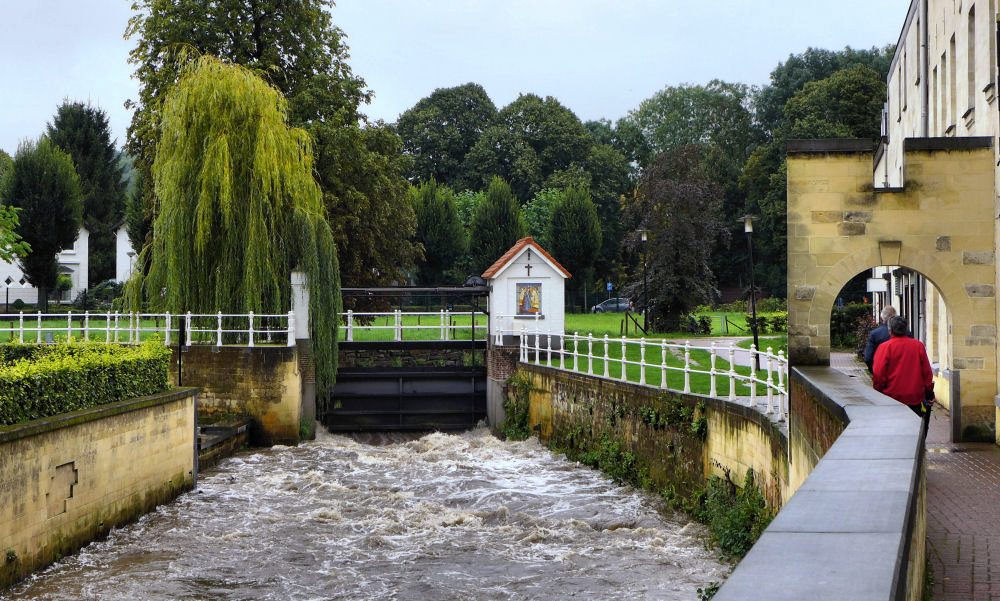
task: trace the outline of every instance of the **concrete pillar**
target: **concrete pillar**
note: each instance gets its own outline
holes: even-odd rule
[[[305,340],[310,338],[309,333],[309,296],[307,275],[302,272],[294,270],[291,274],[292,300],[292,310],[294,314],[295,326],[295,336],[296,340]]]
[[[291,304],[295,322],[294,326],[296,343],[296,349],[301,370],[313,370],[312,350],[309,329],[309,300],[308,281],[305,273],[295,270],[291,275],[291,283],[292,293]],[[307,373],[303,372],[301,380],[301,415],[304,423],[313,423],[316,416],[316,395],[315,372]]]

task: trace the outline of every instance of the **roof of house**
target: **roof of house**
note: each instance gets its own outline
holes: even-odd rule
[[[501,272],[505,267],[516,259],[529,246],[533,248],[554,268],[568,278],[572,277],[570,273],[543,248],[530,237],[526,237],[519,240],[502,256],[483,273],[481,277],[485,279],[489,279],[493,278]]]

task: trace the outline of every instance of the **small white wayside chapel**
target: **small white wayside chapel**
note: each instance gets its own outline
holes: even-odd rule
[[[494,336],[502,332],[504,344],[513,344],[514,335],[522,331],[533,334],[537,330],[545,337],[551,334],[554,346],[560,340],[565,328],[565,280],[572,275],[544,249],[530,237],[521,239],[481,275],[492,287],[489,304],[493,322],[492,329]]]

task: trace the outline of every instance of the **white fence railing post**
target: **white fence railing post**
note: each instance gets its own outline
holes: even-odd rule
[[[287,317],[287,339],[286,344],[288,347],[295,346],[295,316],[294,311],[289,310]],[[189,330],[189,337],[190,335],[190,328]]]
[[[36,344],[40,344],[42,341],[42,315],[40,311],[37,314]]]
[[[579,334],[575,331],[573,335],[573,371],[576,372],[578,371],[579,345]]]
[[[626,341],[626,337],[622,335],[621,340],[621,380],[626,382],[627,378],[627,373],[626,369],[627,365],[626,350],[627,350]]]
[[[24,344],[24,314],[22,310],[19,314],[19,343]]]
[[[748,383],[750,387],[750,394],[749,407],[754,408],[756,407],[756,374],[754,368],[755,363],[756,349],[755,345],[751,344],[750,349],[750,365],[749,369],[750,375]]]
[[[353,315],[353,310],[349,309],[347,313],[347,324],[346,341],[353,341],[353,325],[354,320]]]
[[[84,340],[89,342],[89,311],[85,311],[84,322]]]
[[[609,337],[606,333],[604,336],[604,377],[609,379]]]
[[[710,396],[715,397],[717,396],[716,367],[716,362],[717,358],[716,353],[716,342],[711,342],[710,359]]]
[[[661,348],[661,381],[660,385],[661,389],[667,389],[667,344],[665,340],[661,340],[660,344]]]
[[[248,344],[249,347],[254,347],[254,312],[250,311],[248,316],[249,322],[248,337],[249,335]]]
[[[222,322],[223,320],[221,310],[217,315],[217,335],[216,346],[222,346],[223,338],[223,326]]]
[[[645,361],[646,345],[645,337],[640,338],[640,371],[639,384],[644,385],[646,382],[646,365]]]
[[[728,376],[729,376],[729,400],[734,403],[736,399],[736,381],[737,383],[735,367],[735,343],[730,343],[729,352],[729,360],[730,368]]]
[[[72,338],[72,311],[67,312],[67,342],[70,342]]]
[[[547,351],[546,366],[551,368],[552,364],[551,360],[552,356],[552,336],[551,329],[547,329]]]
[[[172,322],[171,318],[171,314],[168,310],[165,315],[165,331],[164,344],[169,347],[170,341],[170,335]]]
[[[593,341],[593,337],[592,333],[588,333],[587,354],[588,368],[588,372],[590,375],[594,375],[594,370]]]
[[[685,341],[684,354],[684,393],[691,393],[690,379],[691,373],[690,348],[690,341]]]
[[[766,379],[767,393],[767,408],[766,413],[769,415],[773,414],[774,410],[773,405],[773,392],[774,394],[773,385],[772,366],[773,348],[768,346],[767,353],[766,367],[767,373]]]
[[[186,338],[186,345],[191,347],[192,343],[192,314],[189,310],[185,316]]]
[[[785,387],[786,378],[784,377],[787,369],[787,363],[784,356],[784,351],[779,350],[778,355],[779,360],[778,367],[778,387],[780,392],[779,401],[779,420],[783,421],[788,417],[787,391]]]

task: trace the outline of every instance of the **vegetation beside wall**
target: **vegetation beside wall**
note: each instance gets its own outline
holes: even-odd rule
[[[528,423],[529,409],[529,395],[531,387],[530,380],[520,372],[515,372],[507,381],[507,394],[503,404],[504,412],[504,419],[500,427],[501,432],[505,439],[514,440],[526,440],[531,433]]]
[[[606,390],[590,398],[570,393],[553,400],[552,432],[547,444],[554,450],[565,453],[567,458],[601,470],[619,483],[632,485],[659,495],[675,509],[708,526],[711,540],[725,558],[738,560],[748,551],[770,521],[775,510],[768,507],[756,474],[749,469],[740,487],[725,473],[725,477],[714,476],[706,480],[704,456],[709,427],[708,410],[704,403],[672,393],[663,392],[645,397],[619,394]],[[532,380],[522,370],[508,380],[504,432],[511,438],[513,433],[525,438],[534,431],[529,419]]]
[[[73,344],[49,346],[19,345],[0,345],[0,427],[161,392],[168,388],[168,349],[158,342],[148,342],[136,347],[98,344]]]

